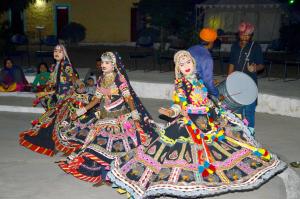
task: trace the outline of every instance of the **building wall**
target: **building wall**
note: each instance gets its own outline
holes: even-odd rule
[[[4,22],[4,21],[8,20],[8,13],[6,12],[2,13],[0,15],[0,23]]]
[[[55,34],[54,31],[54,17],[53,4],[51,1],[47,3],[46,2],[41,0],[37,0],[35,4],[31,4],[25,11],[24,14],[24,19],[25,33],[32,39],[38,39],[39,35],[38,30],[35,28],[38,26],[43,26],[44,28],[41,32],[42,36],[45,35],[50,35]]]
[[[36,26],[44,26],[43,35],[56,34],[55,23],[55,5],[69,5],[69,22],[76,22],[82,24],[86,29],[86,37],[85,42],[126,42],[130,41],[130,34],[131,8],[137,0],[90,0],[86,1],[80,0],[53,0],[46,4],[43,0],[37,0],[37,2],[28,8],[25,13],[25,31],[32,37],[38,37],[37,33]]]

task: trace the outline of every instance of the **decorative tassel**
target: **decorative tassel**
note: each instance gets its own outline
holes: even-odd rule
[[[203,177],[207,177],[208,176],[211,174],[215,173],[216,169],[215,166],[206,161],[205,160],[204,164],[199,166],[198,169],[199,173],[201,173]]]
[[[257,156],[266,161],[269,161],[271,159],[271,155],[270,154],[266,149],[260,148],[258,149],[254,151],[253,150],[253,154]]]
[[[127,192],[127,191],[121,188],[116,189],[117,192],[121,194],[126,194]]]
[[[40,98],[38,98],[34,100],[33,103],[33,107],[36,107],[40,102]]]
[[[51,123],[45,123],[41,125],[41,128],[45,128],[49,127]]]
[[[39,120],[37,119],[35,121],[34,119],[31,123],[33,127],[34,126],[39,123]]]

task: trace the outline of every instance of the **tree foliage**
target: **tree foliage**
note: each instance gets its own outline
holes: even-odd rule
[[[69,42],[70,43],[77,43],[85,39],[86,33],[86,28],[84,26],[80,24],[75,22],[72,22],[67,25],[63,27],[62,32],[59,34],[61,35],[60,38],[65,40]]]
[[[11,9],[19,11],[21,11],[27,8],[31,3],[34,3],[38,0],[1,0],[0,3],[0,13],[2,13]],[[46,2],[52,1],[50,0],[42,0]]]
[[[194,28],[194,10],[195,0],[141,0],[138,4],[138,8],[140,12],[147,16],[151,18],[150,23],[155,26],[162,31],[164,35],[174,35],[179,37],[183,39],[187,39],[191,38],[191,34],[193,34]]]

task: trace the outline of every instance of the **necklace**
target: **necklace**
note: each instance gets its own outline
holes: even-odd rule
[[[106,88],[110,87],[113,83],[114,83],[116,74],[113,72],[105,74],[104,75],[104,76],[101,82],[101,87]]]

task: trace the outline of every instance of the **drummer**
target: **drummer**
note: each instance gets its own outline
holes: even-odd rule
[[[247,74],[257,83],[257,72],[264,69],[263,60],[263,56],[262,51],[260,45],[252,40],[254,33],[254,27],[251,23],[243,22],[239,26],[239,41],[238,41],[232,45],[230,55],[228,71],[228,75],[235,71],[241,71]],[[243,107],[239,112],[241,114],[248,120],[250,129],[254,136],[255,116],[255,112],[257,101],[249,105]]]
[[[195,60],[196,62],[196,67],[197,73],[199,76],[203,81],[208,90],[209,94],[218,98],[219,94],[218,89],[215,87],[213,79],[213,60],[211,55],[212,54],[208,51],[213,48],[214,43],[217,38],[217,33],[214,29],[208,28],[204,28],[200,31],[199,35],[200,39],[200,43],[201,44],[190,47],[188,50]]]

